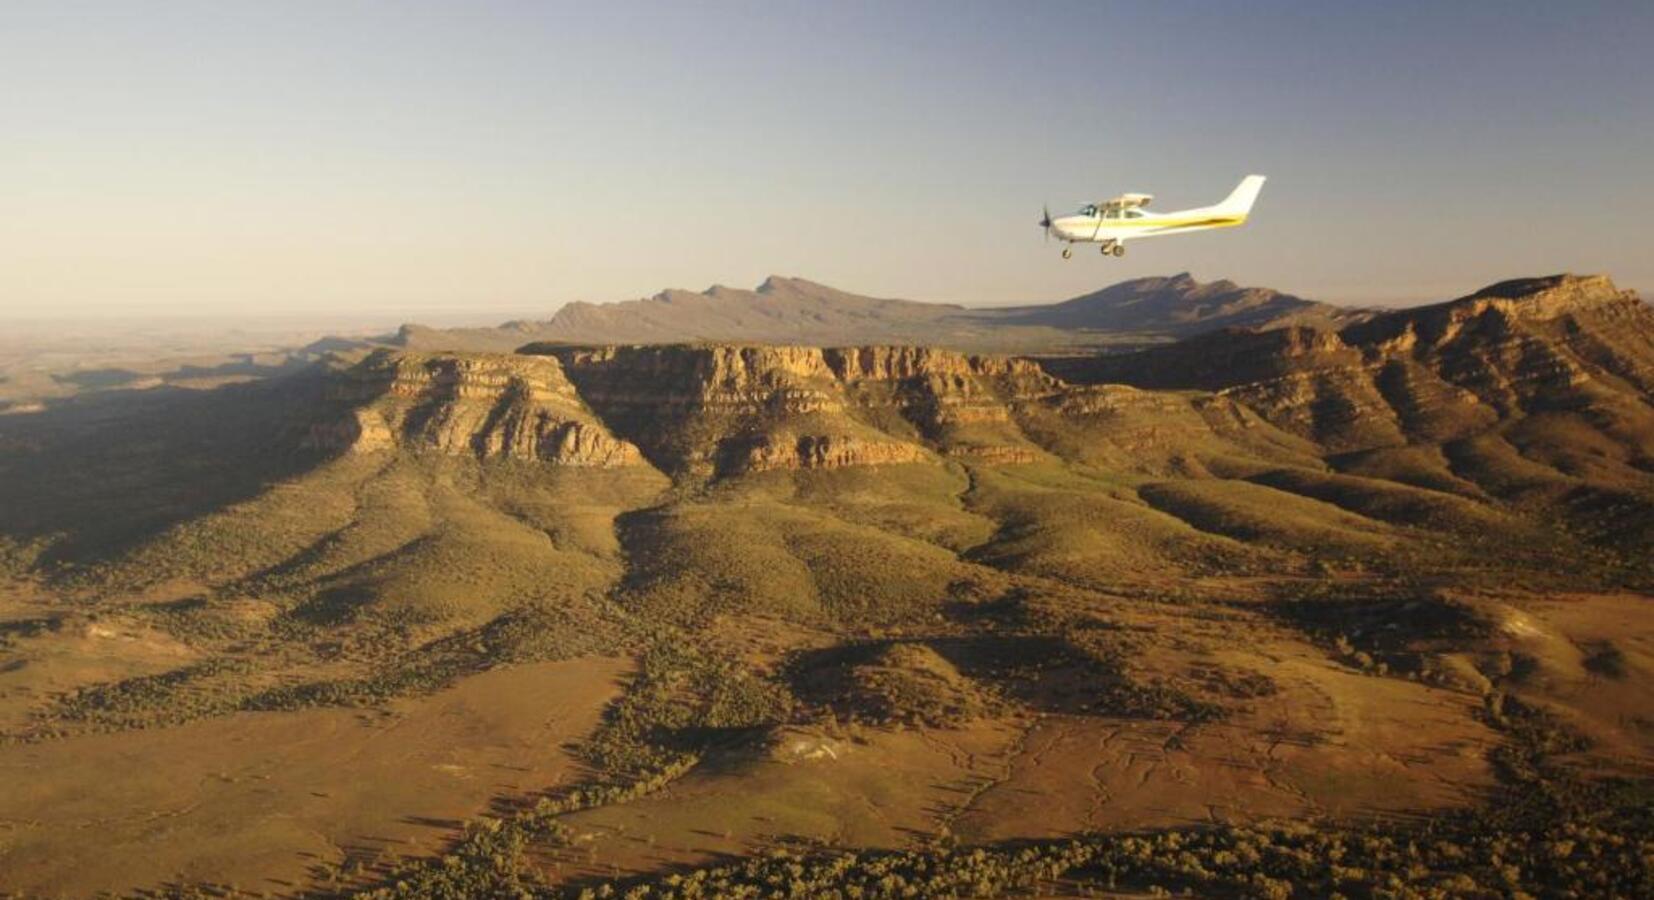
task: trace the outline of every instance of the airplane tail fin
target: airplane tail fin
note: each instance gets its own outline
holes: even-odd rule
[[[1260,175],[1250,175],[1245,177],[1226,199],[1215,208],[1222,213],[1243,216],[1248,215],[1267,177]]]

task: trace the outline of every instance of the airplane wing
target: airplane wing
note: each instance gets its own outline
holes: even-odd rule
[[[1149,205],[1153,199],[1153,195],[1145,193],[1126,193],[1098,204],[1105,209],[1125,209],[1143,207]]]

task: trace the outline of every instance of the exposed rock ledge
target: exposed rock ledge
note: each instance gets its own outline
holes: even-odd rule
[[[337,418],[312,425],[305,443],[313,447],[354,452],[372,452],[400,447],[475,457],[533,460],[568,466],[613,467],[643,464],[643,458],[636,446],[612,435],[585,407],[555,358],[499,355],[431,354],[381,351],[339,376],[328,395],[339,411]]]

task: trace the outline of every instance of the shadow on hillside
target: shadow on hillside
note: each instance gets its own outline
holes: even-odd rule
[[[51,376],[53,381],[85,391],[109,391],[182,381],[222,378],[270,378],[302,372],[315,364],[308,354],[313,351],[308,347],[299,353],[279,355],[277,361],[263,361],[258,354],[237,354],[226,362],[210,365],[182,364],[171,370],[147,371],[117,367],[80,370]],[[310,346],[322,348],[314,352],[354,349],[351,342],[336,340],[320,341]]]
[[[871,681],[902,688],[899,681],[888,678],[867,679],[864,674],[870,669],[889,669],[890,649],[902,645],[921,646],[933,652],[958,675],[943,669],[912,673],[925,682],[961,678],[960,687],[984,688],[1040,712],[1060,714],[1102,714],[1091,707],[1099,684],[1116,676],[1060,637],[1044,635],[986,635],[849,643],[803,653],[793,660],[788,673],[795,692],[804,700],[830,708],[841,717],[859,719],[869,706],[886,706],[892,698],[863,695]],[[898,703],[926,702],[922,689],[896,699]]]
[[[0,537],[26,544],[38,541],[50,543],[40,560],[43,565],[96,563],[170,526],[255,495],[271,483],[319,463],[319,453],[302,451],[295,426],[302,421],[302,410],[320,397],[321,374],[310,368],[278,378],[205,390],[160,387],[147,390],[115,389],[52,403],[44,410],[0,417]]]

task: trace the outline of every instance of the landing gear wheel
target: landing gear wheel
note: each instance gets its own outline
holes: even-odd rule
[[[1106,244],[1099,246],[1100,253],[1105,256],[1109,255],[1111,252],[1111,246]]]
[[[1072,248],[1064,248],[1061,253],[1062,258],[1066,260],[1071,258],[1072,254]]]
[[[1124,244],[1117,243],[1112,246],[1111,251],[1112,255],[1116,257],[1122,257],[1125,252]]]

